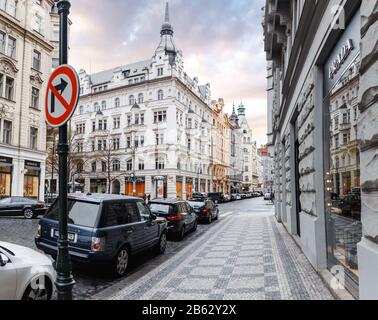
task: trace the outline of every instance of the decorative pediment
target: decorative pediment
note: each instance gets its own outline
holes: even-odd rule
[[[0,117],[4,117],[13,118],[14,114],[15,108],[12,104],[8,104],[6,103],[0,102]]]
[[[11,59],[3,56],[1,57],[0,58],[0,72],[13,77],[16,77],[18,70],[16,66]]]
[[[35,72],[36,73],[32,73],[30,77],[31,83],[35,86],[40,87],[43,83],[43,81],[39,73]]]

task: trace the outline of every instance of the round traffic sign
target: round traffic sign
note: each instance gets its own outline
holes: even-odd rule
[[[75,111],[79,98],[79,86],[80,88],[79,78],[74,68],[68,65],[61,65],[51,75],[47,86],[46,95],[45,107],[46,123],[52,127],[60,127],[69,121]]]

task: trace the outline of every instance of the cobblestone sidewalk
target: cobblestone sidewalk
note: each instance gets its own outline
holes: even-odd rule
[[[280,224],[276,223],[273,217],[254,214],[235,214],[231,217],[225,218],[214,233],[202,236],[172,258],[137,281],[110,297],[115,300],[176,300],[185,299],[204,300],[208,299],[217,300],[231,300],[236,299],[257,300],[325,300],[334,299],[330,292],[323,283],[306,258]]]

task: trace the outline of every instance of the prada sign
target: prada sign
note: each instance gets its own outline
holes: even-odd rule
[[[334,77],[338,72],[343,64],[347,59],[351,53],[354,49],[353,39],[348,39],[347,44],[343,45],[336,59],[332,62],[330,67],[329,68],[329,78],[333,80]]]
[[[349,22],[345,30],[341,33],[338,41],[327,43],[326,51],[330,50],[328,58],[325,62],[323,68],[323,73],[324,91],[325,95],[328,95],[343,75],[359,55],[360,51],[358,46],[361,38],[360,30],[361,26],[361,18],[360,13],[358,10]]]

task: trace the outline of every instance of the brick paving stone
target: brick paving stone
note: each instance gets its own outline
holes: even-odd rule
[[[110,297],[115,300],[134,299],[163,299],[228,300],[240,299],[245,300],[315,300],[320,299],[329,300],[334,298],[292,238],[287,234],[282,225],[278,224],[272,216],[263,215],[257,211],[255,215],[242,213],[223,219],[216,230],[210,235],[200,237],[187,247],[155,269]],[[190,273],[185,271],[190,265]]]

